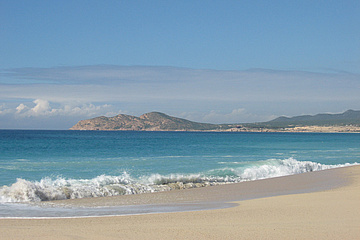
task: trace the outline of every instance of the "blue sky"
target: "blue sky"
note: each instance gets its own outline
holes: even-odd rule
[[[137,115],[152,111],[159,111],[196,121],[217,123],[266,121],[281,115],[289,116],[322,112],[341,112],[351,108],[359,110],[360,90],[360,1],[145,1],[14,1],[0,0],[0,128],[51,129],[67,129],[79,120],[102,115],[110,116],[121,113]]]

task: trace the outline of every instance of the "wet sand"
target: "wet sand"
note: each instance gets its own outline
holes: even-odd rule
[[[233,207],[211,210],[184,212],[107,217],[72,218],[68,219],[0,219],[0,235],[2,239],[359,239],[360,233],[360,166],[354,166],[264,180],[196,189],[192,189],[149,194],[91,199],[82,199],[55,203],[70,205],[83,206],[153,204],[157,205],[179,203],[215,203],[219,206],[225,202],[233,202],[237,204]]]

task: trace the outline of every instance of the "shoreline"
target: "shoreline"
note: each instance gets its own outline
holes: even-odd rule
[[[184,212],[160,213],[124,216],[71,218],[72,219],[0,219],[0,235],[7,239],[73,239],[77,238],[96,239],[234,239],[238,238],[249,239],[357,239],[360,233],[360,165],[352,166],[269,179],[241,183],[186,190],[165,192],[158,194],[148,194],[156,197],[148,197],[138,201],[157,201],[161,203],[172,201],[175,197],[178,201],[188,202],[190,197],[193,201],[203,202],[205,198],[210,201],[215,199],[235,203],[234,207],[219,209]],[[250,192],[244,195],[233,191],[241,185]],[[108,204],[114,203],[118,204],[120,198],[114,197]],[[130,202],[139,195],[127,195],[132,197],[124,200]],[[74,204],[86,205],[83,201],[74,201]],[[170,196],[164,196],[169,192]]]
[[[4,212],[0,214],[0,219],[40,219],[73,218],[111,216],[122,216],[157,213],[183,212],[226,208],[235,206],[234,201],[241,201],[266,197],[328,190],[334,188],[342,186],[346,184],[346,180],[339,175],[337,168],[263,179],[195,188],[188,188],[175,190],[136,194],[86,198],[58,200],[38,202],[29,202],[28,206],[21,204],[16,204],[5,207]],[[9,217],[4,213],[8,211]],[[348,166],[338,167],[343,168]]]
[[[305,193],[328,190],[346,185],[348,180],[339,173],[342,169],[352,166],[344,166],[342,167],[291,175],[233,183],[205,187],[166,191],[138,194],[122,195],[105,197],[70,199],[41,202],[42,205],[78,207],[103,207],[124,206],[147,205],[161,205],[170,204],[197,203],[199,204],[208,202],[211,203],[217,202],[218,204],[235,201],[241,201],[272,196]]]
[[[144,129],[140,130],[124,129],[65,129],[71,131],[104,131],[127,132],[137,132],[135,131],[142,132],[196,132],[223,133],[227,133],[231,132],[238,133],[360,133],[360,127],[335,126],[299,126],[292,128],[284,128],[278,129],[262,127],[264,128],[239,128],[235,127],[222,130],[221,129],[211,130],[202,130],[180,129],[176,130],[156,129]]]
[[[165,130],[161,129],[153,130],[142,130],[120,129],[96,129],[98,130],[90,129],[30,129],[0,129],[0,131],[74,131],[102,132],[100,131],[109,132],[182,132],[197,133],[195,132],[204,133],[334,133],[332,134],[339,133],[346,133],[355,134],[360,133],[360,127],[352,128],[350,129],[345,127],[343,128],[337,128],[333,131],[334,127],[311,126],[307,126],[309,127],[304,127],[284,128],[280,130],[271,128],[262,128],[256,129],[258,128],[251,129],[231,128],[224,130],[191,130],[187,129],[171,130]]]

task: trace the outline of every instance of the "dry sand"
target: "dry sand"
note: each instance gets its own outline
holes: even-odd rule
[[[205,188],[169,192],[144,196],[135,196],[119,198],[105,198],[96,201],[107,201],[111,205],[122,201],[129,202],[139,199],[146,199],[150,202],[154,201],[167,202],[178,198],[180,202],[189,200],[198,201],[228,200],[235,198],[238,205],[230,208],[190,212],[168,213],[124,216],[59,219],[0,219],[0,239],[328,239],[360,239],[360,166],[349,167],[252,182]],[[75,201],[71,204],[89,205],[93,200]],[[245,195],[239,193],[239,189],[246,191]],[[289,195],[272,196],[286,193]]]

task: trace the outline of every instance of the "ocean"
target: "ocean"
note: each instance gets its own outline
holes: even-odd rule
[[[100,197],[119,195],[138,194],[188,188],[193,188],[255,180],[302,173],[357,164],[360,160],[360,134],[352,133],[242,133],[220,132],[155,132],[121,131],[62,131],[28,130],[0,130],[0,217],[64,217],[117,214],[115,208],[74,209],[55,207],[47,208],[37,204],[51,200]],[[133,209],[126,209],[131,213],[137,212]],[[159,208],[153,211],[160,212]]]

